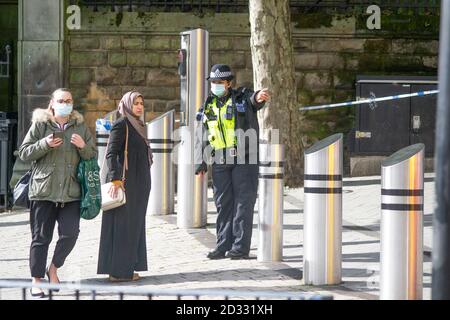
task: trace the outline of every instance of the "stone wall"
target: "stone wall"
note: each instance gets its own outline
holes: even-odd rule
[[[298,82],[299,104],[304,105],[341,102],[355,99],[355,81],[357,75],[437,75],[438,40],[371,38],[357,38],[345,39],[334,37],[326,38],[298,38],[294,39],[296,75]],[[355,108],[341,108],[337,109],[307,112],[306,117],[308,121],[305,128],[309,138],[309,143],[335,132],[347,132],[353,125]]]
[[[82,30],[69,32],[67,37],[66,82],[73,91],[77,102],[92,129],[96,119],[114,109],[123,93],[133,88],[142,92],[146,99],[147,121],[167,110],[178,108],[180,92],[176,53],[180,45],[180,31],[200,27],[210,31],[210,63],[226,63],[231,65],[236,74],[236,85],[252,86],[252,70],[248,14],[230,13],[201,15],[181,13],[117,13],[106,11],[93,12],[88,9],[82,9]],[[355,75],[437,75],[438,33],[439,17],[427,17],[419,19],[407,14],[401,16],[391,15],[389,19],[383,14],[383,25],[387,28],[380,31],[367,31],[360,16],[293,15],[293,39],[299,106],[304,105],[338,102],[355,99]],[[348,132],[354,124],[354,108],[343,108],[334,110],[308,112],[303,127],[308,138],[299,142],[307,146],[315,141],[335,132]],[[399,28],[395,21],[403,21],[403,28]],[[404,23],[408,17],[413,23]]]
[[[168,36],[159,38],[150,36],[103,35],[89,36],[70,36],[69,86],[73,91],[75,98],[84,112],[88,122],[92,126],[95,119],[114,109],[125,92],[131,89],[135,89],[141,92],[146,99],[146,108],[150,118],[157,114],[178,105],[179,87],[179,81],[176,71],[176,56],[175,51],[178,46],[175,42],[176,38]]]
[[[146,102],[147,120],[152,119],[164,112],[173,109],[179,110],[180,89],[177,65],[177,51],[180,46],[180,37],[176,35],[140,35],[136,36],[122,35],[71,35],[69,39],[70,46],[68,84],[86,117],[90,127],[94,125],[95,119],[114,109],[123,94],[130,89],[136,89],[144,95]],[[236,82],[238,86],[243,85],[252,86],[252,75],[251,56],[248,37],[225,38],[211,37],[210,42],[211,61],[230,64],[236,73]]]

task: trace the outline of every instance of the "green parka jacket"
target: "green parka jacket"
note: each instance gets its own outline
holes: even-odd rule
[[[82,115],[78,111],[73,111],[67,124],[64,131],[64,142],[61,146],[54,148],[48,146],[45,138],[54,132],[60,130],[51,112],[45,109],[37,109],[33,111],[32,124],[19,150],[19,157],[24,161],[34,161],[32,176],[29,187],[29,196],[30,200],[34,200],[49,201],[57,203],[65,203],[80,200],[81,196],[80,184],[77,179],[76,172],[78,164],[81,158],[86,160],[97,156],[97,152],[94,139],[85,123]],[[77,134],[81,136],[87,145],[82,149],[78,148],[70,142],[72,134]]]

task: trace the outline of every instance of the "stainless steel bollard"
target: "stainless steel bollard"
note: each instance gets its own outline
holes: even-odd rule
[[[178,166],[177,201],[178,205],[177,220],[177,226],[184,229],[205,227],[207,223],[207,174],[195,175],[195,169],[194,165],[195,151],[191,143],[189,127],[185,126],[179,128],[181,140],[178,146]]]
[[[110,133],[109,131],[96,131],[96,145],[98,153],[98,164],[100,168],[102,168],[103,163],[105,156],[105,154],[109,137]]]
[[[180,142],[177,148],[178,155],[177,188],[177,227],[182,228],[197,228],[206,226],[207,220],[207,174],[195,175],[195,167],[202,162],[202,123],[196,120],[196,115],[208,95],[208,84],[207,80],[209,64],[209,35],[208,31],[200,29],[181,32],[181,49],[179,53],[179,65],[181,100],[180,109]]]
[[[382,162],[382,199],[380,272],[380,299],[387,300],[391,299],[404,300],[422,299],[423,283],[423,202],[424,151],[425,146],[421,144],[416,144],[400,150],[389,157]]]
[[[284,171],[284,145],[276,144],[260,144],[259,183],[259,190],[258,201],[259,207],[258,212],[259,224],[258,222],[259,240],[257,258],[260,262],[269,261],[281,261],[283,256],[283,211]]]
[[[342,252],[342,184],[343,162],[343,134],[336,134],[318,142],[305,151],[304,203],[304,283],[308,285],[326,285],[339,284],[341,280]]]
[[[96,145],[98,153],[98,157],[97,159],[100,170],[100,180],[102,183],[106,181],[107,168],[103,168],[103,163],[107,167],[105,159],[105,155],[110,134],[112,123],[110,120],[102,119],[96,119]]]
[[[153,153],[153,164],[151,170],[152,186],[148,202],[147,210],[147,214],[152,215],[165,215],[174,213],[174,192],[175,186],[174,173],[173,152],[174,142],[173,138],[174,118],[174,109],[164,114],[147,124],[147,134]]]

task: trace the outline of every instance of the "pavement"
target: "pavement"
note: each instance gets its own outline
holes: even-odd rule
[[[334,299],[369,300],[379,300],[379,294],[381,193],[379,176],[344,179],[343,199],[342,268],[342,284],[332,286],[306,286],[302,284],[303,254],[303,209],[304,199],[303,188],[293,189],[285,188],[284,205],[283,260],[279,262],[258,262],[256,258],[258,243],[258,208],[256,204],[250,260],[208,260],[205,255],[215,246],[215,223],[217,216],[212,197],[212,189],[208,189],[208,222],[206,228],[194,229],[178,229],[176,225],[176,215],[158,216],[147,216],[147,245],[149,271],[140,273],[142,279],[138,282],[119,284],[149,289],[199,289],[286,292],[306,292],[332,295]],[[20,210],[0,214],[0,280],[15,280],[30,281],[29,275],[28,258],[30,240],[29,215],[27,210]],[[95,220],[81,220],[80,235],[76,246],[59,272],[60,281],[94,285],[110,285],[105,276],[96,274],[101,221],[100,214]],[[434,174],[425,174],[424,207],[424,237],[423,298],[427,300],[431,298],[431,269],[432,215],[434,207]],[[21,299],[21,291],[15,289],[1,289],[0,299]],[[53,299],[73,299],[73,292],[62,290],[54,295]],[[96,299],[117,299],[117,295],[103,293],[98,295]],[[49,253],[49,262],[53,252],[57,237],[56,229]],[[81,299],[90,299],[90,293],[81,293]],[[125,299],[139,299],[132,296]]]

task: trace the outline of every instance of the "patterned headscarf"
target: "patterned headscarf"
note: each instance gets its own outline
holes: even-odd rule
[[[128,119],[128,120],[143,139],[148,147],[149,164],[152,165],[153,161],[153,157],[152,152],[147,136],[146,127],[143,121],[139,119],[133,114],[132,109],[133,104],[136,98],[141,97],[144,101],[144,98],[142,94],[136,91],[129,91],[123,95],[118,107],[118,110],[120,114]]]

